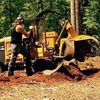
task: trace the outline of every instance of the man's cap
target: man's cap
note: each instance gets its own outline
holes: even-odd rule
[[[18,22],[23,23],[24,21],[23,17],[19,16],[20,17],[17,17],[16,21]]]

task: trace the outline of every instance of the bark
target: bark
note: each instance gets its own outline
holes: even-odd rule
[[[75,0],[70,0],[70,5],[71,11],[70,9],[71,13],[71,21],[72,25],[74,28],[75,30],[76,28],[76,23],[75,18],[76,20],[75,16],[76,18],[75,13]]]
[[[76,26],[75,24],[76,28],[76,31],[79,35],[80,33],[80,16],[79,11],[80,13],[79,9],[80,11],[79,6],[79,0],[75,0],[75,15],[76,21],[75,19],[76,23]]]
[[[71,21],[72,25],[78,34],[80,33],[80,12],[79,14],[80,11],[79,0],[70,0],[70,3],[71,7],[70,5],[71,11]]]

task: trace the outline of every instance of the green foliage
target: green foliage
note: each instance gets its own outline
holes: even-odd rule
[[[100,1],[98,0],[90,0],[88,6],[85,7],[85,11],[84,14],[85,16],[83,18],[83,23],[86,27],[88,34],[95,35],[99,35],[100,37],[99,32],[100,34],[100,13],[99,15],[100,9]]]
[[[1,21],[0,26],[0,36],[2,37],[6,36],[10,34],[12,24],[17,16],[19,15],[22,10],[23,12],[22,5],[23,7],[23,2],[27,1],[25,0],[15,0],[17,1],[13,0],[1,0],[0,3],[0,23]]]
[[[33,20],[40,12],[46,10],[44,9],[49,9],[57,12],[61,12],[64,16],[69,18],[69,7],[70,9],[69,4],[69,0],[68,1],[67,3],[66,0],[0,0],[0,36],[3,37],[9,35],[10,35],[11,27],[14,22],[17,16],[18,17],[20,15],[24,17],[25,21],[25,26],[27,30],[30,24],[30,20]],[[53,15],[48,15],[46,18],[46,23],[45,21],[46,26],[46,30],[49,31],[49,29],[52,30],[58,30],[58,25],[59,21],[58,23],[59,18],[57,16]]]
[[[15,21],[16,17],[20,15],[24,17],[25,21],[25,26],[28,31],[28,27],[30,24],[30,20],[33,20],[40,12],[45,10],[48,9],[61,13],[66,19],[70,19],[70,0],[0,0],[0,36],[3,37],[9,35],[10,35],[11,27],[13,22]],[[96,35],[100,36],[99,34],[100,32],[100,13],[99,15],[100,9],[100,5],[99,7],[100,1],[98,0],[80,0],[81,5],[82,3],[81,9],[82,19],[82,23],[84,27],[84,31],[90,35]],[[62,28],[59,24],[59,20],[62,18],[54,14],[48,14],[45,20],[46,31],[55,31],[60,32],[61,28]],[[40,27],[44,24],[40,24],[40,26],[38,27]]]
[[[100,10],[100,0],[81,0],[81,9],[82,23],[83,33],[94,36],[94,37],[98,39],[99,43],[98,45],[94,43],[91,43],[92,49],[91,47],[92,53],[89,55],[96,56],[94,55],[99,55],[100,57],[100,12],[99,14]]]

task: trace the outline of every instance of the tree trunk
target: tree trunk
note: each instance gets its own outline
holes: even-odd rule
[[[12,14],[11,9],[12,11],[11,4],[11,0],[9,0],[9,13],[10,25],[12,24]]]
[[[80,33],[80,12],[79,14],[80,10],[79,0],[70,0],[70,4],[71,12],[71,21],[72,25],[78,34]]]
[[[75,16],[76,18],[75,13],[75,0],[70,0],[70,7],[71,11],[70,9],[71,13],[71,21],[72,25],[74,28],[75,30],[76,28],[76,20]]]
[[[75,24],[77,34],[80,34],[80,18],[79,9],[80,11],[79,6],[79,0],[75,0],[75,16],[76,20],[75,18],[76,24],[76,26]]]

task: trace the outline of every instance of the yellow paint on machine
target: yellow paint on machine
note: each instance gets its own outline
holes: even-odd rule
[[[8,63],[10,60],[11,50],[11,46],[10,41],[11,43],[11,37],[9,36],[7,37],[3,37],[5,38],[0,39],[0,61],[5,62],[3,63]],[[21,61],[22,63],[23,59],[23,57],[20,53],[17,58],[17,62],[20,62]]]

